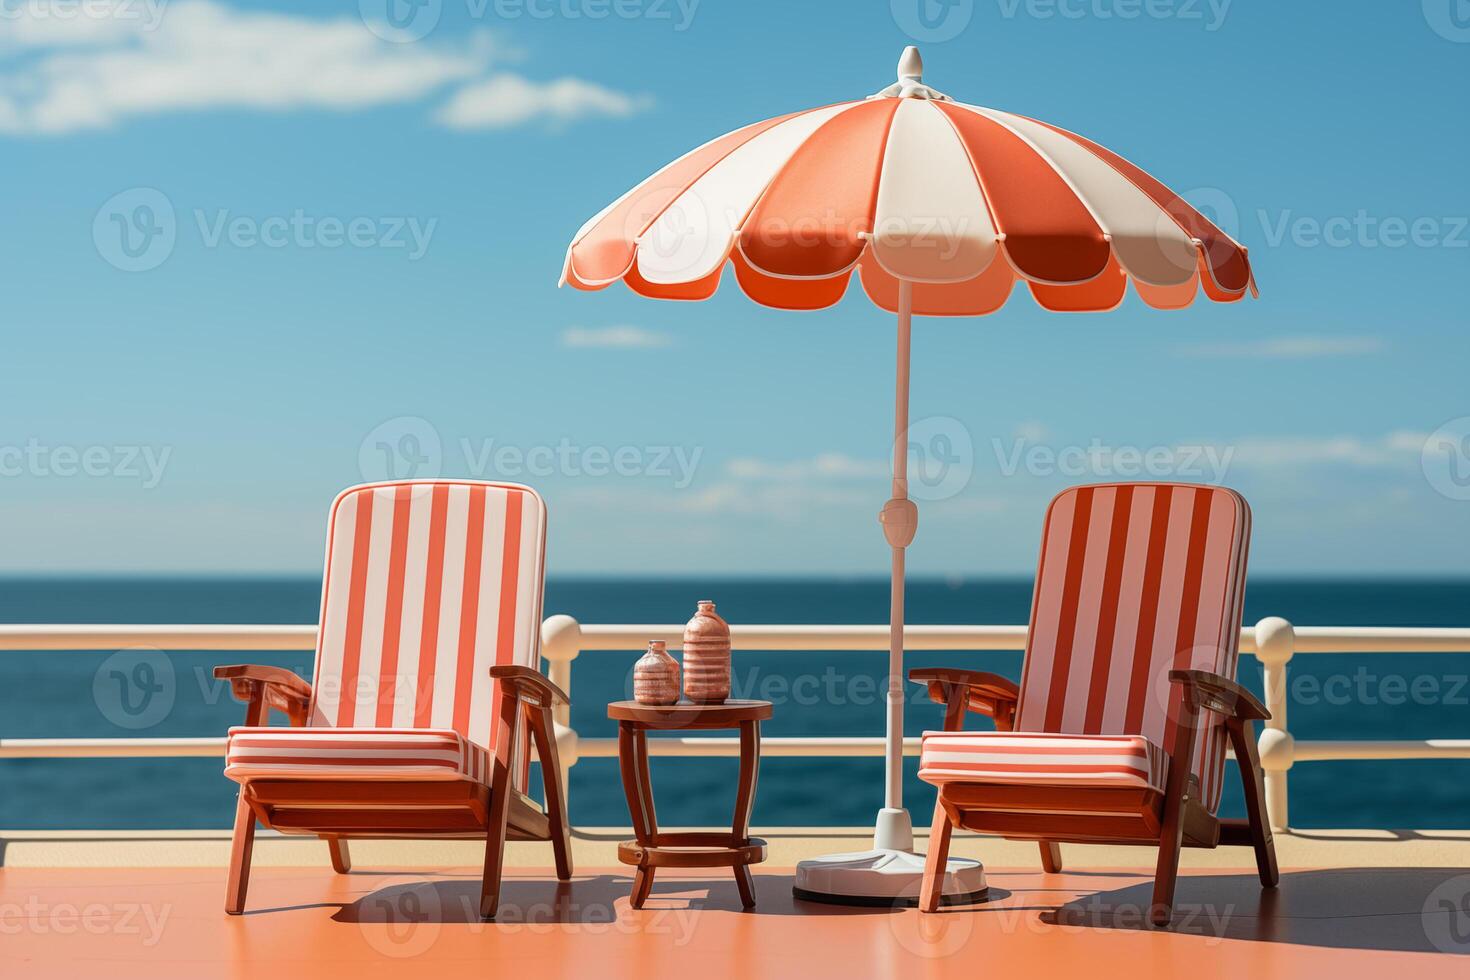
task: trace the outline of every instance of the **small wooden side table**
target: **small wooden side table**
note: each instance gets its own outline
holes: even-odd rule
[[[619,861],[637,867],[630,902],[635,910],[643,907],[658,867],[731,867],[745,909],[755,906],[755,897],[749,866],[766,858],[766,841],[748,836],[757,780],[761,721],[772,718],[772,703],[765,701],[731,700],[716,705],[684,703],[668,706],[645,706],[632,701],[612,702],[608,707],[608,717],[619,722],[619,752],[621,773],[636,839],[619,844]],[[648,764],[647,732],[723,729],[738,728],[740,735],[740,767],[735,809],[730,832],[663,833],[658,830]]]

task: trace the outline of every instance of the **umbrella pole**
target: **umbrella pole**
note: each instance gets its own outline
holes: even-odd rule
[[[907,478],[912,307],[912,282],[900,279],[897,340],[892,494],[879,516],[885,536],[892,549],[890,595],[890,653],[887,695],[885,790],[884,811],[879,817],[876,847],[908,850],[913,846],[911,821],[903,805],[904,626],[905,548],[912,542],[917,527],[917,506],[909,499]]]

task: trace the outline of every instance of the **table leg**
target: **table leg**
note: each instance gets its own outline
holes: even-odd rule
[[[654,868],[641,865],[636,868],[630,898],[630,907],[641,910],[651,890],[654,877]]]
[[[642,729],[625,722],[619,725],[620,768],[636,840],[646,847],[656,846],[658,830],[649,772],[646,734]],[[638,864],[629,903],[633,908],[640,909],[651,890],[655,869],[644,864]]]
[[[759,756],[760,724],[757,720],[740,724],[740,767],[738,791],[731,832],[739,844],[743,844],[748,838],[758,775]],[[755,906],[753,879],[747,864],[734,867],[734,877],[744,907],[748,909]]]
[[[652,793],[648,765],[648,753],[645,733],[633,726],[623,722],[619,729],[619,747],[621,775],[636,839],[643,845],[654,845],[657,832],[657,822]]]

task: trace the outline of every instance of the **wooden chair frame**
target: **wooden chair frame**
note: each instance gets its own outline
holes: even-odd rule
[[[256,823],[285,833],[312,834],[327,841],[334,871],[348,874],[351,864],[347,841],[353,838],[482,838],[486,845],[479,913],[488,920],[496,915],[506,839],[551,841],[558,880],[569,881],[572,871],[566,801],[551,715],[552,706],[570,703],[566,693],[529,666],[491,666],[489,675],[500,683],[499,729],[490,787],[471,780],[362,780],[254,777],[241,782],[234,826],[225,909],[230,915],[244,912]],[[293,727],[305,726],[312,687],[295,673],[280,667],[240,665],[216,667],[215,677],[229,681],[235,698],[247,704],[245,726],[265,726],[271,708],[284,712]],[[523,728],[528,730],[542,768],[546,802],[544,810],[511,785],[511,769]],[[419,812],[402,809],[404,803],[432,807],[440,819],[431,827]]]
[[[1263,888],[1274,888],[1280,880],[1274,845],[1265,809],[1263,775],[1250,722],[1269,720],[1270,713],[1255,696],[1234,681],[1205,670],[1170,670],[1169,679],[1178,689],[1179,742],[1171,756],[1164,792],[1126,788],[1040,787],[953,782],[941,786],[935,809],[919,909],[936,912],[942,895],[942,876],[954,827],[1038,841],[1044,871],[1055,874],[1063,869],[1058,842],[1156,844],[1159,850],[1150,920],[1158,927],[1171,922],[1181,846],[1252,845]],[[944,731],[961,731],[967,711],[991,717],[1000,731],[1013,731],[1020,688],[1007,678],[989,672],[937,668],[911,670],[909,680],[926,685],[932,700],[946,706]],[[1219,819],[1204,806],[1190,768],[1202,711],[1222,717],[1243,779],[1247,820]]]

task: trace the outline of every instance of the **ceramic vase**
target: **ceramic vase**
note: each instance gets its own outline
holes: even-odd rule
[[[731,685],[731,650],[729,625],[716,613],[714,601],[700,600],[695,616],[686,624],[683,637],[684,697],[693,703],[721,704],[729,697]]]
[[[651,641],[647,651],[636,663],[634,669],[634,698],[639,704],[657,706],[673,705],[679,701],[680,677],[679,663],[667,652],[665,641]]]

